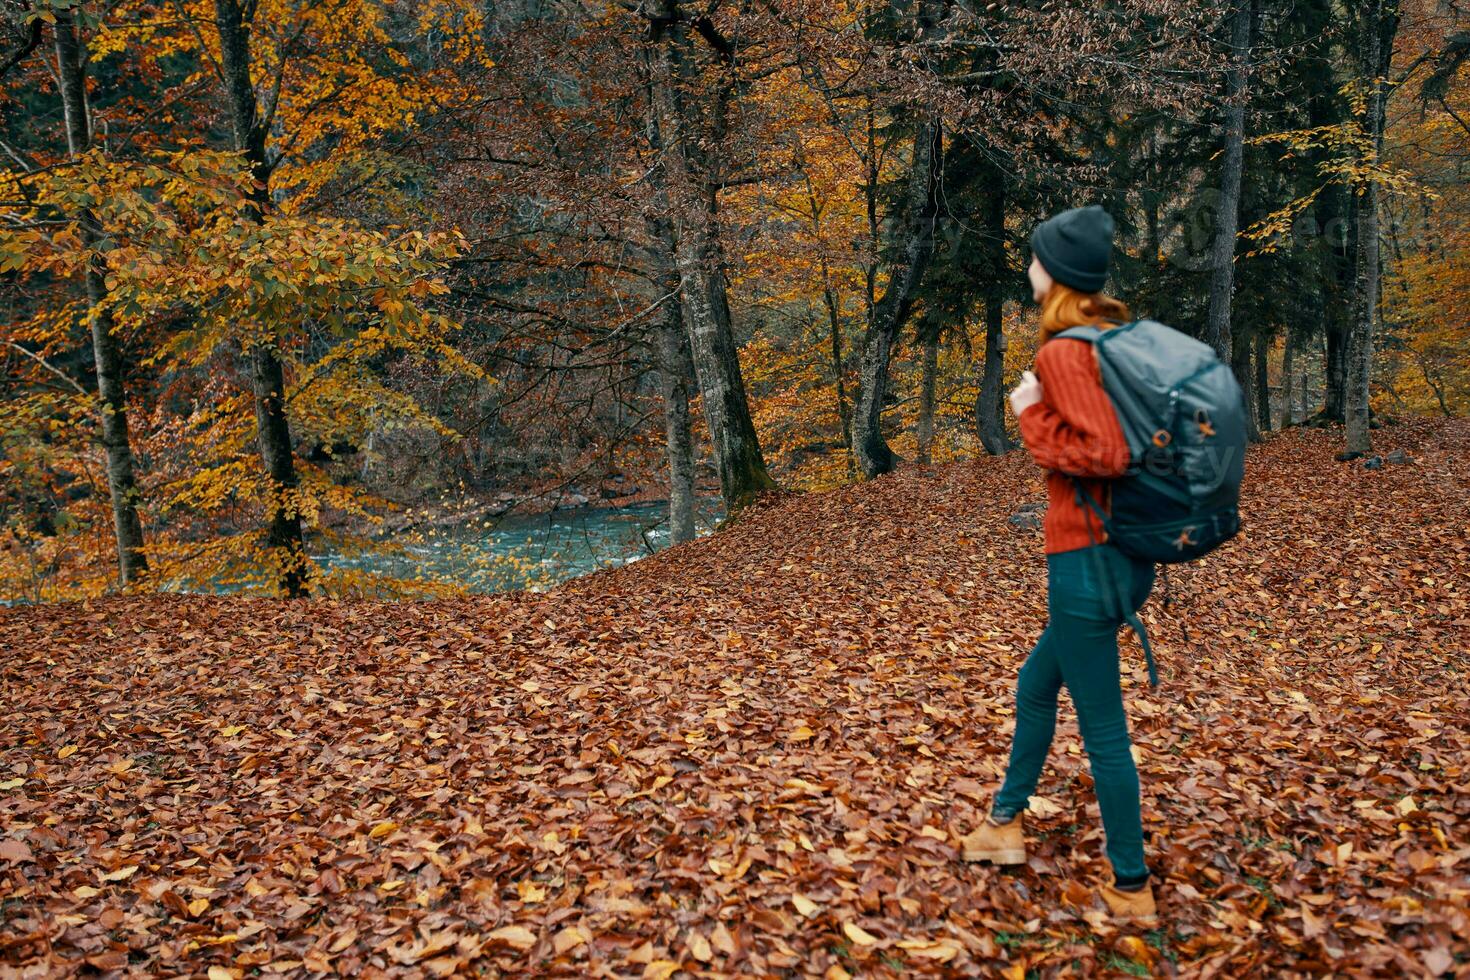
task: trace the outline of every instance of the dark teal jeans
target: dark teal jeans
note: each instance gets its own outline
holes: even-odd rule
[[[1117,632],[1122,623],[1120,600],[1131,602],[1131,613],[1143,605],[1153,586],[1155,569],[1151,563],[1131,559],[1107,543],[1048,556],[1048,624],[1020,671],[1017,688],[1016,725],[1005,783],[994,801],[993,814],[1000,820],[1027,808],[1053,740],[1059,690],[1064,683],[1075,706],[1105,829],[1107,855],[1117,879],[1128,881],[1146,877],[1140,810],[1140,791],[1121,694]],[[1098,559],[1112,581],[1099,581]]]

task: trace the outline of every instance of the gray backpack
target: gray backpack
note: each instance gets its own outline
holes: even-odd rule
[[[1243,394],[1230,368],[1219,360],[1211,347],[1156,321],[1143,318],[1105,331],[1088,325],[1067,329],[1056,336],[1086,340],[1094,345],[1104,387],[1115,410],[1130,450],[1130,467],[1123,476],[1110,482],[1111,514],[1074,480],[1078,502],[1093,512],[1103,524],[1109,540],[1119,551],[1138,559],[1167,565],[1200,558],[1236,535],[1241,527],[1238,508],[1246,442],[1246,409]],[[1147,656],[1151,683],[1157,683],[1147,637],[1124,601],[1123,618],[1137,631]]]

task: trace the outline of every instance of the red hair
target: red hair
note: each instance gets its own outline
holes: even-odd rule
[[[1127,305],[1116,298],[1100,292],[1086,293],[1058,282],[1053,284],[1042,303],[1041,331],[1040,343],[1044,344],[1058,333],[1073,326],[1091,325],[1106,329],[1115,325],[1112,321],[1125,322],[1132,318]]]

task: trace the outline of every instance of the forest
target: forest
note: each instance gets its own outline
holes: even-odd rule
[[[605,0],[2,0],[0,15],[0,977],[817,977],[1467,977],[1470,963],[1470,12],[1465,0]],[[1126,494],[1192,476],[1068,467],[1059,445],[1131,424],[1104,345],[1055,339],[1056,297],[1123,301],[1132,320],[1106,336],[1164,338],[1132,363],[1166,375],[1167,427],[1117,433],[1126,463],[1229,441],[1236,454],[1213,478],[1210,553],[1143,560],[1127,552]],[[1105,296],[1066,280],[1037,230],[1099,205],[1111,219]],[[1135,576],[1133,616],[1108,598],[1106,564],[1069,563],[1084,551]],[[1098,542],[1082,488],[1095,477],[1113,511]],[[1202,375],[1218,381],[1210,411],[1174,410]],[[1197,546],[1194,483],[1172,547]]]
[[[666,544],[695,537],[701,501],[729,516],[765,492],[821,490],[895,470],[1005,453],[1019,444],[1001,402],[1036,348],[1024,271],[1030,227],[1061,207],[1101,202],[1120,224],[1111,290],[1136,310],[1209,342],[1234,369],[1251,405],[1253,437],[1293,425],[1342,425],[1343,451],[1369,453],[1379,419],[1470,411],[1463,308],[1467,270],[1463,167],[1470,141],[1464,13],[1457,2],[1032,3],[613,3],[335,0],[118,2],[16,0],[3,18],[3,428],[0,432],[0,594],[14,602],[92,596],[117,589],[388,597],[463,592],[468,578],[403,573],[376,559],[442,524],[604,500],[668,501],[657,523]]]

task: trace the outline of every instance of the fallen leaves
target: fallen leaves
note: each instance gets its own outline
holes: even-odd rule
[[[0,859],[12,864],[17,864],[23,862],[29,862],[34,860],[34,854],[25,841],[12,838],[7,838],[0,842]]]
[[[488,934],[487,941],[491,943],[503,943],[515,949],[523,951],[529,950],[536,944],[537,938],[535,933],[523,926],[517,925],[512,925],[495,929]]]
[[[1165,686],[1147,691],[1135,640],[1123,635],[1124,682],[1166,932],[1144,935],[1109,924],[1092,887],[1107,874],[1086,756],[1067,708],[1029,817],[1031,864],[1005,872],[960,861],[956,841],[978,825],[1005,768],[1016,672],[1045,621],[1041,541],[1004,526],[1016,503],[1040,494],[1040,475],[1018,454],[760,506],[714,538],[549,592],[426,603],[292,603],[161,595],[0,612],[0,821],[0,892],[22,897],[0,924],[0,972],[106,970],[240,977],[266,972],[613,975],[1051,975],[1058,972],[1393,975],[1454,971],[1470,952],[1467,594],[1470,566],[1464,486],[1470,483],[1470,425],[1379,429],[1374,438],[1405,440],[1420,463],[1372,473],[1336,467],[1330,434],[1291,431],[1251,451],[1244,536],[1201,565],[1171,570],[1177,612],[1144,606]]]
[[[123,881],[133,876],[138,870],[138,865],[127,865],[99,875],[99,880],[103,882],[112,882]]]

